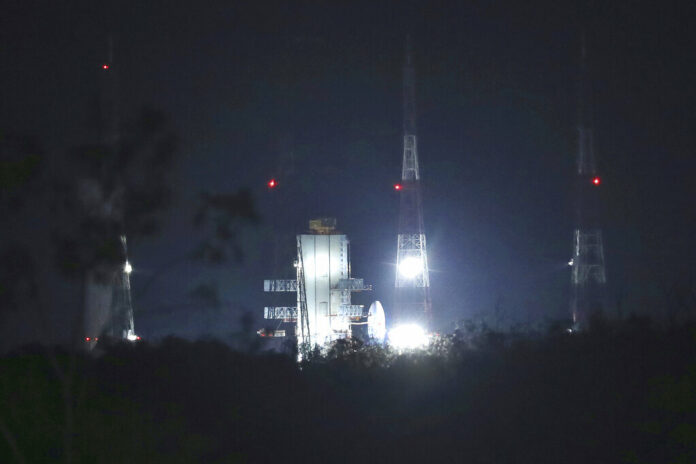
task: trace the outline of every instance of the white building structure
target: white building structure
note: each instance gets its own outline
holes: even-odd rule
[[[297,343],[300,351],[317,346],[321,348],[338,339],[351,337],[351,322],[359,322],[363,316],[363,305],[352,305],[350,294],[354,291],[371,290],[364,285],[363,279],[356,279],[351,277],[349,238],[335,230],[336,220],[332,218],[322,218],[310,221],[310,233],[297,235],[297,280],[265,280],[265,291],[295,291],[297,295],[295,308],[289,307],[265,307],[265,319],[282,319],[296,324]]]

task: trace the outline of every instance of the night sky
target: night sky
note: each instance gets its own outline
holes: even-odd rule
[[[98,78],[109,35],[114,38],[114,71],[118,72],[122,117],[125,121],[143,107],[159,108],[170,120],[181,143],[171,179],[177,197],[160,234],[131,241],[136,332],[151,338],[171,333],[192,337],[214,335],[223,338],[240,329],[240,316],[251,310],[260,329],[263,306],[284,302],[262,292],[262,279],[293,276],[291,257],[275,265],[276,256],[293,257],[295,234],[305,231],[309,218],[336,216],[339,229],[350,237],[353,275],[373,284],[374,292],[354,297],[359,304],[381,299],[388,313],[393,284],[399,195],[391,188],[400,177],[402,150],[401,69],[405,34],[413,36],[416,73],[419,146],[435,325],[448,331],[458,319],[485,317],[490,324],[530,323],[568,317],[572,227],[572,174],[576,151],[577,79],[581,30],[586,30],[593,97],[596,157],[603,182],[606,263],[612,313],[645,312],[661,318],[674,291],[696,288],[695,205],[696,94],[692,88],[696,65],[693,3],[684,2],[558,2],[361,2],[6,2],[0,19],[0,130],[38,137],[51,165],[59,165],[69,148],[89,138],[89,106],[98,91]],[[243,187],[252,191],[261,222],[242,226],[243,260],[212,268],[192,264],[172,269],[143,293],[143,283],[193,246],[197,239],[191,221],[201,192],[234,192]],[[51,270],[51,260],[44,256],[42,262],[55,337],[65,332],[78,295],[76,288]],[[4,241],[34,236],[26,230],[44,228],[46,208],[38,198],[29,210],[9,219]],[[181,303],[196,284],[216,281],[222,290],[224,305],[214,310]],[[4,320],[21,339],[34,337],[21,316]],[[274,176],[280,185],[270,193],[265,183]]]

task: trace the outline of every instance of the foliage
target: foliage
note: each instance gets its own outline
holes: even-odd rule
[[[171,183],[168,175],[177,149],[177,138],[162,112],[144,109],[131,124],[127,124],[119,143],[84,144],[70,149],[63,170],[53,176],[56,251],[58,264],[67,274],[82,277],[85,270],[98,269],[103,266],[109,270],[122,261],[121,235],[126,234],[131,239],[152,234],[161,226],[163,213],[169,208],[172,195]]]
[[[442,336],[430,350],[399,354],[388,348],[345,339],[297,364],[292,357],[266,353],[240,353],[216,341],[185,342],[171,337],[154,346],[146,343],[111,345],[100,358],[77,359],[75,462],[237,462],[294,461],[325,462],[341,457],[367,462],[465,461],[474,463],[495,462],[576,463],[599,462],[694,462],[696,412],[696,327],[688,325],[659,330],[644,319],[633,319],[605,325],[600,332],[539,334],[499,333],[488,330]],[[0,359],[0,412],[29,463],[62,458],[60,434],[63,426],[59,384],[41,351],[29,348]],[[0,441],[0,461],[12,462],[7,444]]]
[[[38,141],[31,137],[7,133],[0,131],[0,214],[3,218],[3,241],[0,250],[0,321],[7,311],[17,311],[21,308],[34,305],[37,289],[35,260],[26,245],[12,237],[13,228],[10,220],[26,206],[27,201],[36,195],[45,155]]]
[[[242,189],[237,192],[224,194],[218,194],[202,193],[199,205],[194,217],[194,225],[200,229],[206,227],[210,231],[194,252],[194,257],[202,262],[210,264],[219,264],[227,262],[232,258],[238,262],[242,260],[243,254],[238,238],[240,225],[247,223],[256,223],[259,219],[256,211],[251,193],[248,189]]]

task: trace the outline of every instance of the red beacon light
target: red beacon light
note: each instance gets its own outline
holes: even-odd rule
[[[402,190],[402,185],[397,183],[397,184],[394,185],[394,189],[398,191]]]
[[[595,176],[592,180],[593,185],[600,185],[601,183],[601,179],[599,177]]]
[[[103,64],[102,67],[103,70],[108,70],[110,66],[107,64]]]
[[[270,179],[267,183],[268,187],[271,188],[271,189],[276,187],[277,185],[277,181],[274,179]]]

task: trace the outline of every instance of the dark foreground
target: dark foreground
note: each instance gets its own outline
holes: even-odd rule
[[[340,346],[328,356],[298,367],[288,356],[239,353],[213,340],[192,343],[171,338],[154,347],[145,343],[110,347],[100,358],[56,354],[39,347],[25,349],[0,359],[0,462],[180,463],[273,462],[388,462],[545,463],[630,463],[696,462],[696,326],[685,325],[667,330],[653,329],[646,321],[633,319],[614,327],[603,326],[585,334],[505,335],[483,332],[462,334],[429,353],[398,357],[377,349]]]

